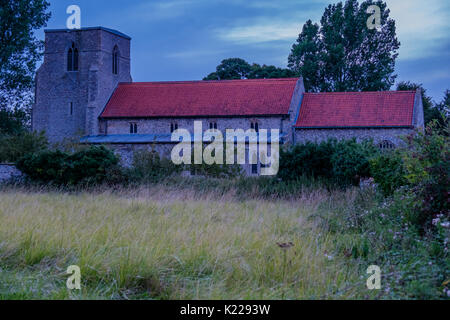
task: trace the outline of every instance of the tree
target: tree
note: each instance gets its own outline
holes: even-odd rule
[[[248,75],[248,79],[261,79],[284,78],[289,78],[297,76],[294,72],[288,69],[279,68],[272,65],[267,66],[265,64],[261,66],[261,65],[255,63],[251,66],[251,70]]]
[[[42,54],[43,43],[35,37],[33,30],[38,29],[45,26],[51,14],[47,12],[49,4],[46,0],[0,0],[0,106],[6,107],[21,105],[25,105],[31,101],[32,97],[32,93],[33,79],[36,65]]]
[[[305,24],[296,42],[293,46],[288,59],[288,67],[294,72],[303,76],[307,90],[316,92],[337,91],[370,91],[389,90],[397,76],[393,74],[400,44],[396,37],[395,21],[389,18],[389,10],[384,2],[368,0],[359,5],[357,0],[347,0],[344,5],[341,1],[326,8],[319,24],[313,24],[309,19]],[[367,12],[367,8],[374,4],[380,8],[381,18],[381,26],[377,29],[369,29],[366,24],[370,16]]]
[[[27,128],[27,124],[29,123],[30,117],[29,118],[30,113],[20,108],[9,109],[5,107],[0,107],[0,135],[4,134],[11,135],[17,135],[23,133]]]
[[[443,99],[440,103],[436,105],[436,108],[447,117],[447,122],[450,115],[450,90],[448,89],[447,89],[444,94],[444,98]]]
[[[284,69],[273,66],[261,65],[255,63],[251,65],[245,60],[237,58],[224,59],[218,67],[217,65],[216,71],[210,74],[202,80],[219,80],[254,79],[281,78],[287,78],[296,76],[294,72],[288,69]]]
[[[250,64],[244,60],[239,58],[229,58],[231,59],[226,59],[222,61],[220,65],[217,65],[216,72],[211,74],[207,76],[204,80],[227,80],[246,79],[251,70]]]
[[[424,116],[425,126],[426,126],[434,119],[436,119],[443,124],[443,120],[441,114],[441,109],[434,105],[431,97],[427,95],[427,91],[422,84],[419,84],[408,81],[403,81],[397,84],[397,91],[414,91],[421,88],[422,96],[422,100],[424,112]]]

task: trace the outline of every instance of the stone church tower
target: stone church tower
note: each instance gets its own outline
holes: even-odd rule
[[[70,30],[66,29],[45,31],[45,45],[44,62],[37,72],[36,78],[35,99],[32,116],[32,124],[33,130],[46,132],[50,142],[57,142],[70,137],[85,135],[96,135],[104,132],[99,123],[98,118],[113,93],[119,82],[131,82],[130,65],[130,44],[131,38],[117,31],[101,27],[93,27],[76,30]]]

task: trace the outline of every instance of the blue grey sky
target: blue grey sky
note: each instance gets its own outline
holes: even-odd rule
[[[337,1],[327,0],[141,0],[114,1],[109,0],[50,0],[52,16],[46,28],[65,28],[67,19],[66,8],[73,3],[81,7],[81,27],[102,26],[118,30],[132,37],[132,76],[134,81],[199,80],[211,72],[215,71],[215,67],[225,58],[240,57],[251,63],[270,64],[285,68],[290,50],[307,18],[318,22],[326,6]],[[397,24],[397,34],[402,44],[396,70],[398,81],[407,80],[423,84],[435,101],[441,101],[445,89],[450,89],[450,0],[387,0],[388,7]],[[38,30],[38,37],[43,39],[44,34],[43,30]]]

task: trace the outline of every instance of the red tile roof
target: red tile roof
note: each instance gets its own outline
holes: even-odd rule
[[[130,118],[153,117],[170,117],[221,116],[243,116],[288,114],[293,93],[298,79],[283,79],[238,80],[222,81],[161,82],[137,83],[121,83],[116,89],[101,116],[103,118],[116,118],[125,117]]]
[[[296,127],[304,128],[331,127],[393,127],[412,126],[415,94],[415,91],[389,91],[387,92],[356,92],[334,93],[307,93],[304,95],[296,125]]]

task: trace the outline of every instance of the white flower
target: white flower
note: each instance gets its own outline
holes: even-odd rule
[[[446,229],[450,228],[450,222],[448,221],[446,222],[442,222],[441,225],[443,228],[448,228]]]
[[[325,254],[325,256],[328,260],[332,260],[335,258],[331,255]]]

